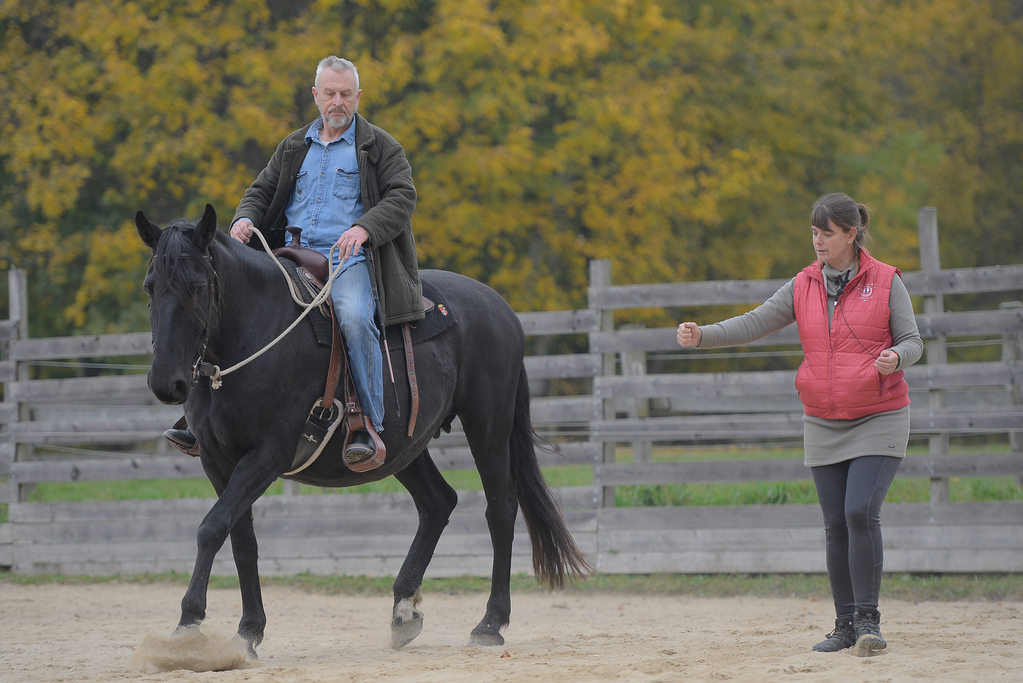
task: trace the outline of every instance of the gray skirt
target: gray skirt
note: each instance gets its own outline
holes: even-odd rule
[[[832,420],[803,415],[805,465],[810,467],[834,464],[865,455],[881,455],[905,458],[909,435],[909,405],[897,410],[879,413],[851,420]]]

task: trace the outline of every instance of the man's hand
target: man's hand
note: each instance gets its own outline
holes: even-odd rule
[[[361,226],[354,225],[339,237],[337,243],[339,250],[340,261],[343,262],[348,259],[350,255],[358,255],[362,246],[369,238],[369,234],[367,230]]]
[[[894,372],[898,366],[899,360],[898,354],[891,349],[885,349],[874,362],[874,366],[877,371],[883,375],[888,375]]]
[[[244,244],[247,244],[250,240],[254,225],[248,218],[241,218],[232,225],[230,232],[230,236]]]
[[[678,343],[683,347],[692,346],[698,346],[702,341],[702,332],[696,323],[692,322],[683,322],[678,328],[676,338]]]

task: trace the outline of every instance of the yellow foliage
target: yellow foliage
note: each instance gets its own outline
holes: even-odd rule
[[[293,5],[275,0],[7,0],[0,8],[0,260],[31,268],[39,299],[33,325],[47,334],[145,328],[139,288],[146,256],[129,222],[140,207],[156,221],[199,214],[208,201],[226,218],[282,137],[317,115],[309,93],[317,60],[332,53],[350,58],[361,68],[362,112],[404,144],[420,191],[414,226],[423,266],[456,270],[494,285],[519,311],[584,306],[589,258],[612,258],[615,282],[659,282],[683,279],[784,277],[812,259],[806,224],[810,204],[825,191],[843,190],[873,207],[874,253],[908,270],[916,266],[916,211],[921,203],[936,203],[950,265],[1023,260],[1018,192],[1023,144],[1023,23],[1003,0],[874,2],[850,0],[729,0],[710,4],[657,0],[435,0],[317,0]]]

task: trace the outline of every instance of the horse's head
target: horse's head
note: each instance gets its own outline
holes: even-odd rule
[[[135,222],[140,237],[153,254],[143,286],[150,300],[150,318],[153,335],[153,362],[148,374],[148,383],[155,396],[163,403],[180,404],[185,402],[196,378],[196,366],[205,354],[211,331],[216,322],[218,282],[210,246],[216,233],[217,217],[214,208],[207,203],[204,215],[196,225],[179,220],[162,230],[147,219],[141,211],[137,212]]]

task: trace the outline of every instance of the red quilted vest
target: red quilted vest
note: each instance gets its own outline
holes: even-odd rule
[[[859,272],[847,285],[836,306],[829,333],[826,286],[819,261],[812,264],[796,275],[794,290],[794,310],[804,356],[796,376],[796,387],[807,415],[830,419],[852,419],[900,408],[909,404],[908,387],[902,370],[883,377],[872,365],[883,350],[891,347],[893,340],[890,327],[889,295],[893,276],[900,273],[898,269],[872,258],[865,249],[859,253]]]

